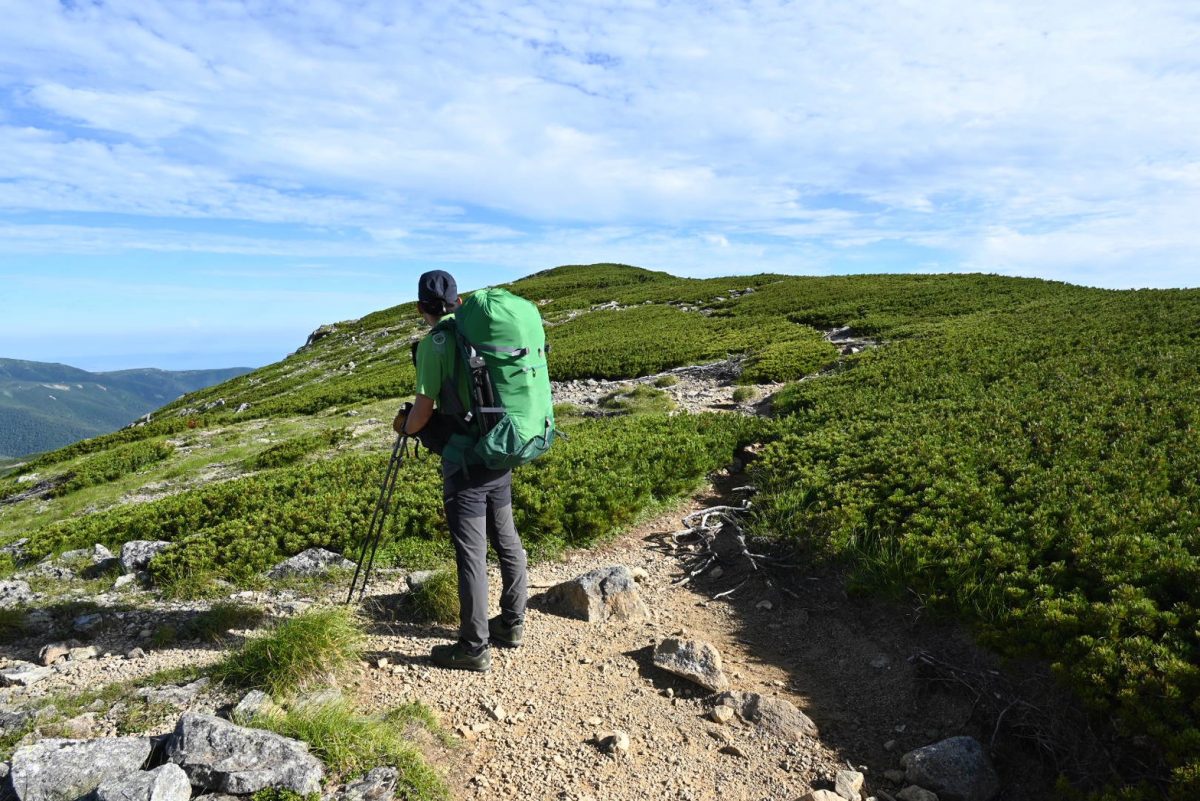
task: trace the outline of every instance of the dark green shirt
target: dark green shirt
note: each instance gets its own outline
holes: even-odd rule
[[[460,358],[457,344],[453,331],[433,330],[419,342],[416,354],[416,394],[424,395],[434,400],[437,407],[441,410],[441,391],[446,382],[454,377]],[[465,366],[458,369],[457,390],[464,409],[471,409],[470,392]],[[453,314],[443,316],[442,321],[453,320]]]

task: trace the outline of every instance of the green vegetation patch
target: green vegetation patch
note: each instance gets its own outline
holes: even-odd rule
[[[338,606],[308,610],[279,624],[267,634],[249,640],[213,668],[211,674],[215,679],[240,688],[264,690],[277,697],[285,697],[308,686],[330,682],[343,675],[360,656],[364,637],[361,623],[350,608]]]
[[[267,448],[246,460],[245,464],[248,469],[255,470],[270,469],[295,464],[311,454],[326,450],[346,440],[350,435],[345,427],[303,434]]]
[[[459,621],[459,605],[457,573],[451,568],[441,568],[414,589],[410,595],[409,602],[415,619],[419,621],[449,624]]]
[[[609,393],[599,399],[598,406],[603,409],[629,414],[661,414],[671,411],[674,407],[674,403],[665,391],[642,383],[632,387],[623,387]]]
[[[955,316],[938,321],[926,313],[921,333],[855,359],[849,368],[778,394],[775,408],[789,415],[781,435],[754,465],[761,530],[801,541],[812,549],[850,561],[863,585],[912,589],[931,605],[953,610],[978,622],[988,641],[1003,651],[1042,655],[1095,710],[1115,720],[1123,733],[1154,738],[1175,770],[1174,798],[1200,797],[1200,582],[1200,291],[1101,292],[1049,286],[1041,299],[1010,310],[971,312],[972,299],[946,303]]]
[[[308,743],[312,751],[330,770],[335,781],[345,780],[379,766],[390,766],[398,769],[400,780],[399,790],[405,798],[426,800],[449,799],[449,792],[441,778],[425,761],[418,750],[403,738],[404,722],[413,718],[407,709],[399,717],[361,715],[347,701],[339,700],[323,704],[309,703],[297,704],[285,711],[256,716],[251,724]]]

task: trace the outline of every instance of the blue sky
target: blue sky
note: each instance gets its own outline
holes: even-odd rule
[[[412,297],[415,275],[434,266],[452,270],[465,288],[506,280],[559,264],[614,260],[694,276],[767,271],[807,274],[891,271],[978,271],[1043,277],[1105,287],[1200,286],[1200,6],[1190,0],[1001,2],[633,2],[624,4],[477,2],[61,2],[0,0],[0,303],[0,356],[62,361],[88,368],[254,365],[280,358],[321,322],[354,317]]]

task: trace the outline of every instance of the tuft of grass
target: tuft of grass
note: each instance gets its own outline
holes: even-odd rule
[[[648,385],[643,384],[630,388],[620,388],[604,396],[597,402],[601,408],[628,414],[648,414],[665,413],[674,408],[674,404],[670,397],[662,390]]]
[[[265,614],[260,608],[233,602],[221,602],[202,612],[186,624],[183,635],[188,638],[209,642],[218,642],[226,637],[231,629],[255,628],[265,618]]]
[[[320,793],[315,792],[307,795],[303,795],[287,788],[264,788],[253,793],[250,797],[251,801],[319,801],[320,797]]]
[[[576,404],[563,402],[554,405],[553,409],[555,420],[560,422],[580,417],[583,412],[583,408]]]
[[[754,395],[754,390],[747,386],[739,386],[734,391],[732,395],[732,400],[736,403],[743,403],[751,399]]]
[[[675,375],[666,374],[658,377],[653,383],[654,386],[660,388],[665,388],[677,385],[678,383],[678,379]]]
[[[448,568],[439,568],[431,577],[412,592],[410,601],[415,619],[425,622],[434,622],[448,624],[458,622],[460,613],[457,576],[456,572]]]
[[[325,682],[344,673],[361,655],[364,636],[361,622],[349,608],[338,606],[308,610],[275,626],[270,632],[246,642],[213,668],[212,675],[215,679],[240,688],[265,690],[276,696],[283,697],[314,683]]]
[[[454,747],[458,743],[442,726],[435,713],[419,701],[411,701],[394,708],[385,715],[385,720],[398,728],[403,729],[410,725],[419,725],[434,735],[446,747]]]
[[[150,644],[155,648],[160,649],[169,647],[175,644],[179,638],[179,634],[175,626],[167,624],[156,627],[151,636]]]
[[[26,610],[19,607],[14,608],[0,608],[0,643],[14,641],[22,637],[26,633],[28,626]]]
[[[448,789],[435,771],[426,763],[417,749],[402,738],[401,729],[389,716],[384,718],[361,715],[344,699],[321,705],[300,705],[285,712],[256,716],[251,724],[308,743],[313,754],[322,760],[338,779],[346,779],[382,765],[395,767],[399,772],[398,796],[421,801],[442,801],[449,798]]]

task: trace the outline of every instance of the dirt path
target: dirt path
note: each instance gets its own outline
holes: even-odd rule
[[[647,571],[640,589],[652,614],[651,621],[600,625],[557,617],[530,606],[525,647],[515,651],[495,649],[491,674],[468,674],[431,668],[427,658],[431,645],[454,638],[453,629],[384,622],[370,641],[370,663],[386,657],[388,666],[366,669],[356,690],[365,706],[386,710],[405,700],[419,700],[435,709],[460,746],[446,751],[431,746],[431,758],[445,766],[457,797],[553,799],[795,799],[814,787],[832,788],[835,773],[850,766],[867,774],[865,793],[886,800],[900,788],[884,776],[907,750],[956,734],[973,734],[987,744],[990,732],[973,720],[973,699],[952,692],[932,691],[907,658],[930,647],[981,657],[960,632],[937,625],[908,625],[898,606],[847,599],[840,578],[794,575],[788,581],[751,571],[742,559],[726,554],[720,577],[704,577],[699,586],[676,586],[679,558],[664,546],[662,535],[676,529],[682,514],[716,500],[703,495],[601,547],[531,568],[531,583],[543,588],[600,566],[620,564]],[[656,640],[682,631],[716,646],[735,689],[785,698],[807,712],[821,728],[821,738],[788,743],[737,721],[722,726],[707,719],[709,692],[651,666],[650,653]],[[1005,798],[1052,798],[1037,762],[1016,752],[999,765],[1009,786]],[[625,731],[632,741],[628,756],[604,754],[593,740],[615,730]],[[715,602],[712,595],[740,584],[741,589]],[[375,593],[398,592],[398,586],[378,585]],[[742,756],[720,750],[734,743]],[[499,577],[493,574],[493,608]]]

